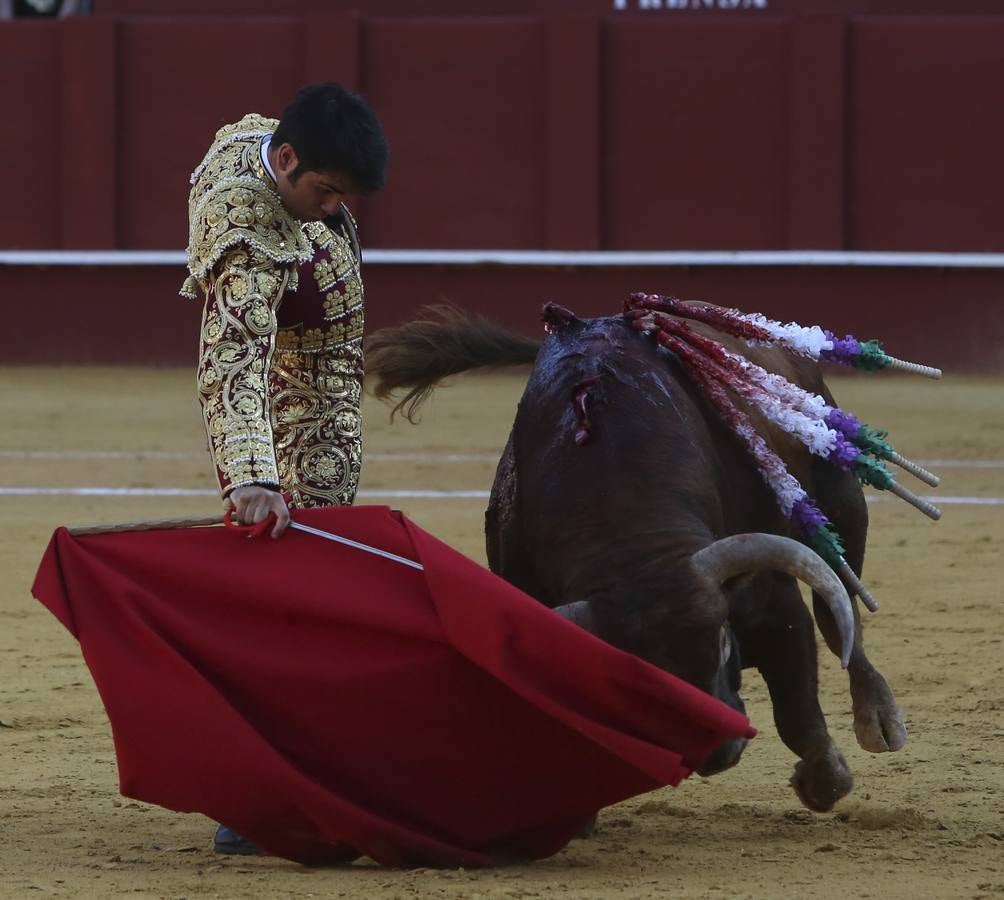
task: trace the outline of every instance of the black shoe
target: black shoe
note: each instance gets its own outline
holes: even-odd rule
[[[228,827],[222,824],[217,827],[214,842],[214,852],[232,855],[257,855],[261,852],[256,845]]]

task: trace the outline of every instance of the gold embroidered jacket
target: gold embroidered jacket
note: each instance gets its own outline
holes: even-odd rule
[[[219,130],[209,152],[193,174],[189,205],[189,276],[181,290],[183,297],[205,297],[197,384],[211,451],[224,497],[237,487],[254,484],[280,487],[291,495],[294,507],[352,503],[358,482],[361,457],[360,412],[362,370],[363,293],[355,226],[346,209],[325,222],[299,223],[288,214],[261,159],[262,139],[273,132],[278,121],[252,114]]]

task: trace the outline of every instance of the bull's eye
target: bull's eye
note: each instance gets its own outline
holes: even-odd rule
[[[723,625],[720,631],[720,652],[719,667],[725,666],[731,655],[731,642],[727,626]]]

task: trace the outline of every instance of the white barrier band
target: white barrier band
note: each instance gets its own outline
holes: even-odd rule
[[[793,250],[783,251],[564,251],[522,250],[390,250],[372,249],[363,251],[363,261],[368,265],[512,266],[517,267],[729,267],[866,267],[1004,269],[1004,253],[934,253]],[[186,266],[187,257],[184,251],[163,250],[108,251],[86,250],[0,250],[0,266]]]

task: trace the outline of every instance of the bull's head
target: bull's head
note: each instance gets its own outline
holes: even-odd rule
[[[684,653],[672,654],[675,664],[686,659],[686,668],[681,670],[674,664],[664,666],[740,712],[746,711],[739,692],[741,680],[741,663],[727,619],[728,609],[721,586],[732,579],[768,571],[784,572],[806,583],[823,599],[833,616],[840,633],[842,666],[847,667],[853,643],[854,631],[853,611],[846,589],[831,568],[810,548],[792,539],[772,534],[757,533],[735,535],[717,541],[690,555],[690,567],[705,586],[704,605],[706,615],[701,625],[684,636],[683,640],[698,640],[703,646],[692,646]],[[556,612],[589,631],[605,637],[601,617],[590,601],[576,601],[555,608]],[[747,742],[744,738],[720,745],[700,769],[700,774],[707,775],[722,771],[737,763]]]

